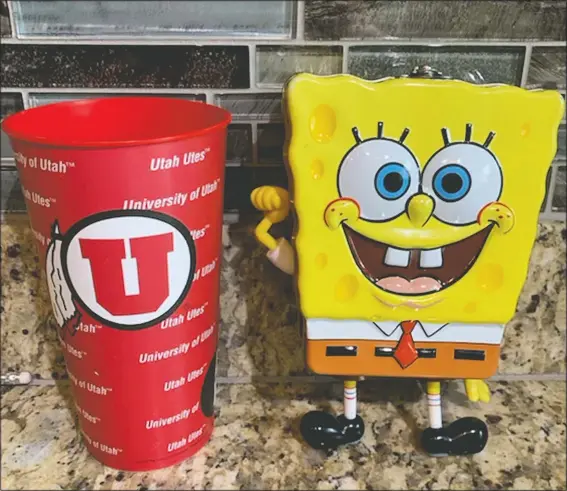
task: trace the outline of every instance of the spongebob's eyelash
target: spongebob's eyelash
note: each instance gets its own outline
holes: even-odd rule
[[[441,130],[444,146],[451,144],[451,139],[450,134],[448,128],[442,128]],[[465,130],[465,137],[464,142],[469,143],[471,142],[472,134],[472,124],[467,122]],[[487,149],[495,136],[497,134],[492,131],[490,131],[485,141],[482,146]]]
[[[357,145],[363,142],[363,140],[360,135],[360,133],[357,127],[353,127],[351,131],[352,131],[354,137]],[[377,138],[382,140],[383,136],[383,132],[384,122],[380,121],[377,126]],[[405,128],[402,133],[398,141],[402,145],[409,134],[410,131],[409,128]]]
[[[496,132],[491,131],[487,137],[483,145],[485,148],[489,148],[488,147],[496,134],[494,133]]]
[[[353,127],[352,130],[353,135],[356,141],[356,144],[360,144],[362,141],[359,131],[357,127]]]

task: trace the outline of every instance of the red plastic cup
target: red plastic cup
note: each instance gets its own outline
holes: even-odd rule
[[[94,457],[112,468],[135,471],[163,468],[186,459],[206,444],[213,430],[214,373],[219,314],[219,292],[226,130],[231,118],[227,111],[204,103],[168,98],[140,97],[119,97],[56,103],[20,112],[5,119],[2,127],[10,137],[32,227],[46,274],[53,307],[85,444]]]

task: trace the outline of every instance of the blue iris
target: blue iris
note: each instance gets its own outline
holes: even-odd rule
[[[410,176],[408,171],[401,163],[388,163],[380,168],[375,177],[375,186],[380,196],[387,200],[396,200],[405,194],[409,187],[410,183]]]
[[[433,180],[433,188],[435,192],[442,200],[450,202],[462,199],[469,191],[471,187],[471,177],[468,171],[463,166],[455,164],[450,164],[438,170],[435,174]]]

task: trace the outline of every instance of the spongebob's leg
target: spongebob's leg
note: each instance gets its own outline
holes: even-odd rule
[[[364,423],[361,417],[357,413],[357,396],[356,381],[351,380],[344,382],[344,414],[337,417],[323,411],[312,411],[304,415],[301,421],[300,428],[301,433],[306,442],[314,448],[329,450],[333,450],[342,445],[356,442],[362,438],[364,431]]]
[[[429,415],[429,426],[422,434],[421,442],[423,449],[431,455],[436,456],[476,454],[483,450],[487,442],[488,434],[486,424],[477,418],[471,417],[460,418],[444,428],[442,421],[440,381],[427,381],[427,395]]]
[[[442,428],[442,411],[441,404],[440,381],[427,381],[427,395],[429,415],[429,424],[431,428],[437,429]]]
[[[344,392],[343,390],[344,398],[344,417],[348,420],[354,420],[357,415],[357,381],[344,381]]]

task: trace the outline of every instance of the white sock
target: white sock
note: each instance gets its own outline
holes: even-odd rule
[[[441,398],[441,394],[427,394],[429,415],[429,419],[430,427],[437,429],[442,427],[442,419]]]
[[[347,388],[345,383],[344,390],[344,415],[347,420],[352,420],[356,418],[357,412],[357,391],[356,386],[353,388]]]

